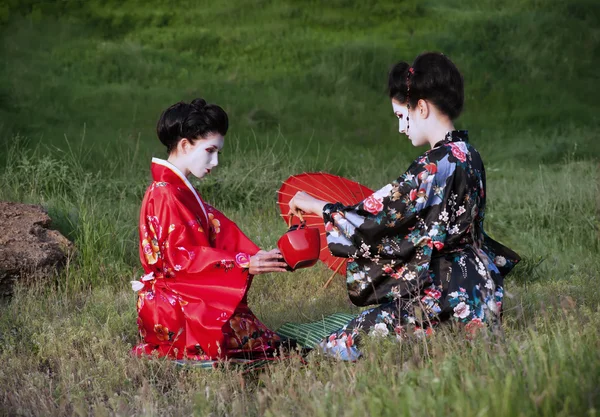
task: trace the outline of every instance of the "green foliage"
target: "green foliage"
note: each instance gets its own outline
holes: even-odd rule
[[[175,6],[155,1],[142,5],[138,2],[74,1],[50,1],[8,2],[11,18],[3,27],[4,41],[0,49],[6,63],[0,69],[0,78],[11,82],[0,84],[0,113],[6,138],[17,132],[60,147],[65,133],[70,137],[77,136],[85,123],[92,142],[112,146],[127,137],[140,138],[144,146],[158,148],[152,127],[161,110],[175,101],[201,96],[224,105],[232,117],[232,135],[243,141],[252,136],[250,130],[260,128],[260,135],[275,135],[280,131],[294,147],[309,136],[324,144],[340,144],[354,150],[376,140],[383,145],[397,147],[399,152],[414,154],[408,143],[397,144],[393,135],[394,125],[384,91],[387,68],[400,59],[410,60],[422,50],[442,50],[455,60],[466,76],[467,104],[461,124],[477,134],[478,145],[493,142],[492,132],[516,133],[528,129],[544,134],[557,131],[571,141],[573,125],[585,133],[578,146],[576,158],[588,158],[599,151],[597,135],[599,83],[595,82],[600,46],[597,4],[585,1],[509,2],[500,7],[494,3],[466,0],[427,4],[413,0],[365,2],[349,1],[327,2],[234,1],[218,5],[207,2],[180,2]],[[543,154],[519,146],[519,158],[529,161]],[[276,116],[258,128],[253,117],[257,111]],[[35,10],[42,10],[36,19]]]
[[[597,282],[600,271],[598,134],[600,34],[600,6],[593,0],[450,0],[446,2],[350,0],[181,2],[96,0],[78,1],[5,0],[0,6],[0,136],[6,144],[0,151],[0,199],[44,204],[58,229],[74,241],[77,251],[56,281],[31,288],[18,287],[15,297],[0,306],[0,415],[452,415],[596,415],[600,404],[597,386],[600,318]],[[405,343],[368,343],[365,359],[353,364],[329,362],[315,354],[304,369],[293,363],[274,365],[262,374],[241,376],[233,369],[211,372],[178,368],[169,362],[131,359],[128,351],[136,341],[135,300],[127,282],[139,275],[137,226],[139,206],[147,184],[150,156],[165,156],[153,130],[159,112],[172,103],[201,96],[225,106],[232,124],[219,170],[198,185],[203,197],[230,216],[260,247],[271,248],[286,228],[278,215],[275,190],[289,174],[320,169],[347,176],[375,188],[400,175],[419,151],[398,135],[385,90],[387,69],[397,60],[409,60],[424,50],[442,50],[458,64],[466,79],[466,109],[457,126],[471,130],[471,140],[485,157],[488,181],[487,229],[490,235],[515,249],[525,259],[508,278],[504,333],[468,342],[452,331],[440,332],[430,339]],[[293,273],[256,277],[249,295],[253,311],[273,329],[287,321],[310,321],[336,311],[358,311],[348,301],[342,279],[322,290],[330,272],[321,266]]]

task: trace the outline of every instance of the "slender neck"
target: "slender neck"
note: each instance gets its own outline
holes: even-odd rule
[[[186,178],[190,175],[190,171],[185,167],[180,158],[177,158],[177,157],[173,151],[169,156],[167,160],[170,163],[176,167]]]
[[[430,130],[431,134],[428,139],[429,143],[432,149],[437,142],[444,139],[447,133],[455,130],[453,122],[448,118],[438,122],[433,125]]]

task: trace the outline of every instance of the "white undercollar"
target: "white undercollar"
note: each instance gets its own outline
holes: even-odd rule
[[[184,183],[193,194],[202,210],[205,217],[207,226],[210,224],[207,212],[204,204],[193,186],[182,172],[175,166],[171,163],[166,160],[161,159],[153,157],[151,162],[163,166],[169,169],[177,175]]]

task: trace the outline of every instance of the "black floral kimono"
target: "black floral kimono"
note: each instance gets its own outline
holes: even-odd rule
[[[519,256],[486,235],[483,228],[486,196],[485,173],[481,156],[468,142],[467,131],[453,131],[412,163],[405,174],[356,205],[328,204],[324,207],[324,218],[329,248],[334,256],[349,258],[347,270],[347,286],[351,301],[358,306],[381,305],[365,311],[320,344],[326,352],[345,359],[356,359],[360,354],[355,345],[361,331],[374,336],[394,334],[400,339],[407,333],[427,334],[441,321],[453,320],[464,324],[469,333],[486,324],[498,322],[502,309],[504,277],[519,260]]]

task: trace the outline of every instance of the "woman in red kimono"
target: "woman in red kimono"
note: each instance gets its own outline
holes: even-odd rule
[[[189,104],[180,102],[163,111],[156,130],[160,141],[167,147],[168,160],[153,158],[151,168],[153,181],[145,193],[140,214],[140,257],[145,273],[140,281],[132,281],[133,290],[138,291],[138,328],[143,341],[133,349],[135,354],[184,359],[207,360],[237,357],[259,359],[270,356],[279,346],[281,338],[259,321],[248,307],[247,294],[253,275],[286,270],[278,250],[262,251],[230,220],[217,210],[204,202],[187,178],[191,174],[198,178],[205,177],[218,163],[218,158],[228,127],[228,118],[222,107],[197,99]]]

